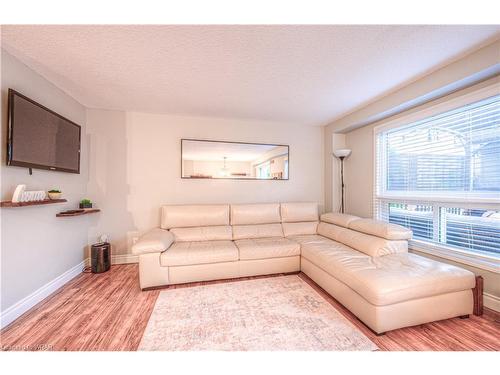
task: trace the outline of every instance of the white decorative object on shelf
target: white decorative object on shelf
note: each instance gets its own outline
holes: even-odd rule
[[[16,188],[13,195],[12,200],[13,203],[21,202],[23,198],[23,195],[25,191],[27,185],[21,184],[16,187]]]
[[[101,243],[105,243],[109,242],[109,238],[107,234],[102,234],[99,238],[99,242]]]
[[[44,191],[24,191],[24,193],[23,193],[20,201],[22,202],[26,202],[41,201],[46,199],[46,192]]]

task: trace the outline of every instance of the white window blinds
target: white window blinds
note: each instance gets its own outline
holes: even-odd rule
[[[379,133],[379,156],[385,168],[380,194],[391,193],[414,196],[440,196],[444,197],[457,196],[500,197],[500,95],[399,128]]]
[[[410,227],[416,239],[438,243],[457,248],[500,255],[500,94],[393,129],[379,131],[376,135],[376,165],[375,206],[378,218]]]

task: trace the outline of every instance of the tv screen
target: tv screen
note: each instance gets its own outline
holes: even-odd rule
[[[9,109],[7,163],[8,165],[68,172],[73,173],[80,173],[80,139],[81,127],[75,123],[69,120],[21,94],[9,88]]]

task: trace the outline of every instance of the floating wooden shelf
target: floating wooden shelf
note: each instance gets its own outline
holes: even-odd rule
[[[22,202],[18,202],[4,201],[0,202],[0,207],[22,207],[27,206],[44,205],[48,204],[63,203],[68,201],[65,199],[46,199],[41,201]]]
[[[100,209],[84,209],[84,211],[82,212],[68,213],[64,213],[62,212],[55,215],[58,217],[64,217],[75,216],[79,216],[94,213],[100,212]]]

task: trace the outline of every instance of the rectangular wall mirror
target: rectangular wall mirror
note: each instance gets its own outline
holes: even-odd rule
[[[289,146],[285,145],[216,141],[181,139],[182,167],[182,178],[228,179],[289,180]]]

